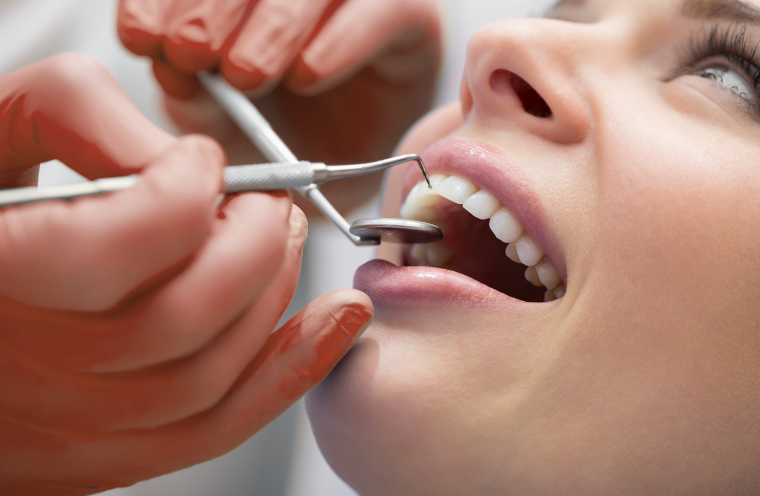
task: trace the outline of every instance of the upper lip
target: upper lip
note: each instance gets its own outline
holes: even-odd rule
[[[478,141],[455,138],[448,138],[432,144],[420,154],[424,162],[429,175],[436,174],[454,175],[465,179],[495,195],[500,201],[516,218],[526,232],[552,263],[563,281],[567,281],[566,266],[560,250],[558,241],[550,225],[549,218],[534,185],[518,166],[494,146]],[[423,177],[418,169],[409,169],[405,177],[402,188],[402,200],[406,198],[411,190]]]

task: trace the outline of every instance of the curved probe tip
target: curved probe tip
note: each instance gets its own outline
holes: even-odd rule
[[[426,169],[422,160],[419,156],[415,156],[415,160],[418,164],[427,184],[429,189],[433,189],[428,175]]]

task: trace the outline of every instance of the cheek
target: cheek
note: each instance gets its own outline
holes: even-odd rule
[[[601,258],[609,262],[610,273],[624,278],[621,282],[646,285],[646,281],[656,281],[664,287],[679,285],[678,293],[684,296],[700,282],[716,289],[727,289],[723,283],[735,278],[744,279],[747,274],[747,263],[754,265],[754,248],[760,240],[756,226],[760,219],[757,197],[760,192],[760,177],[752,163],[760,150],[743,136],[694,117],[648,109],[657,119],[638,118],[630,112],[627,120],[608,123],[603,127],[608,130],[598,140],[599,184],[597,248]]]

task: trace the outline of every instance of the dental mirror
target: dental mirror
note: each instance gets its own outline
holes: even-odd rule
[[[354,221],[350,228],[350,233],[363,239],[378,239],[384,242],[411,244],[433,243],[439,241],[444,237],[440,228],[432,224],[413,220],[389,218],[366,218]]]

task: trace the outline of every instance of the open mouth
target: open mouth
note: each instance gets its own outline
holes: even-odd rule
[[[500,191],[491,191],[475,181],[484,179],[488,172],[478,177],[467,168],[456,170],[441,170],[433,160],[431,180],[432,191],[423,180],[413,186],[406,197],[400,212],[403,218],[433,223],[441,228],[445,238],[438,243],[422,245],[408,245],[404,251],[404,264],[408,266],[430,266],[456,271],[511,297],[527,302],[549,302],[563,297],[565,293],[565,282],[553,263],[541,247],[542,242],[536,242],[519,218],[500,198],[506,196]],[[525,218],[526,208],[519,213]],[[512,197],[512,205],[520,199]],[[464,175],[475,175],[474,180]],[[529,206],[526,211],[535,210]]]

